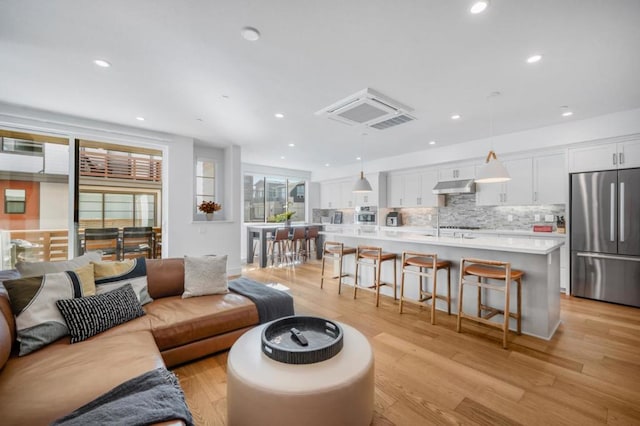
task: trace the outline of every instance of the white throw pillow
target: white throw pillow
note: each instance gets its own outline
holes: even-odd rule
[[[100,261],[102,257],[102,253],[98,250],[93,252],[88,252],[78,257],[67,261],[35,262],[19,262],[15,264],[16,268],[20,273],[21,277],[41,276],[46,274],[62,272],[70,270],[75,270],[91,263],[92,262]]]
[[[186,298],[207,295],[228,293],[227,262],[227,255],[222,256],[214,256],[192,257],[185,256],[184,261],[185,265],[184,292],[181,298]]]

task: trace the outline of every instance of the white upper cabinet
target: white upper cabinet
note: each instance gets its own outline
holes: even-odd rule
[[[631,168],[640,167],[640,140],[636,140],[632,141],[629,141],[618,144],[619,162],[619,168]]]
[[[536,204],[567,204],[567,198],[568,172],[566,168],[565,155],[561,153],[534,157],[533,182],[534,186],[533,201]]]
[[[402,175],[389,174],[387,178],[387,207],[402,207],[403,205],[404,189],[403,191],[404,180],[404,176]]]
[[[377,174],[365,175],[365,176],[370,183],[372,187],[372,191],[367,193],[355,193],[355,206],[378,206],[379,202],[379,185],[378,178],[379,174],[375,173]],[[352,191],[354,184],[355,186],[356,179],[354,179],[348,189]]]
[[[442,168],[438,170],[438,177],[440,181],[462,180],[467,179],[475,179],[475,166],[460,166],[458,167]]]
[[[476,185],[476,204],[489,206],[492,205],[521,205],[532,204],[533,196],[532,158],[504,161],[503,163],[512,178],[505,183],[489,183]]]
[[[387,193],[388,207],[432,207],[437,205],[437,196],[431,192],[438,180],[438,170],[421,170],[410,173],[398,174],[389,174],[387,182]]]
[[[432,170],[426,170],[421,173],[422,193],[419,206],[429,207],[433,207],[437,206],[437,195],[433,193],[433,189],[438,181],[438,171],[434,169]]]
[[[533,165],[531,158],[506,161],[504,163],[512,179],[505,183],[505,188],[504,204],[513,205],[522,205],[531,204],[533,199]]]
[[[356,195],[353,191],[353,187],[355,184],[355,178],[353,181],[349,181],[341,182],[339,186],[339,189],[341,193],[340,197],[341,203],[340,207],[345,208],[355,208],[356,204]]]
[[[322,182],[320,190],[321,192],[321,207],[324,209],[332,209],[341,208],[341,190],[339,182]]]
[[[640,167],[640,140],[631,140],[631,141],[603,144],[577,148],[573,148],[569,150],[569,172],[581,172],[620,169],[625,168]]]

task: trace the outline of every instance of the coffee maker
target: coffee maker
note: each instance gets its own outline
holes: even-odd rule
[[[401,226],[402,226],[402,217],[400,213],[398,212],[389,212],[386,217],[386,226],[394,227]]]

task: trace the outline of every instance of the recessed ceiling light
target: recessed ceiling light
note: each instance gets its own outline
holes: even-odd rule
[[[457,114],[453,114],[451,117],[452,120],[457,120],[461,118],[461,115]]]
[[[96,65],[103,68],[107,68],[111,67],[111,63],[105,60],[101,59],[97,59],[93,61],[95,65]]]
[[[361,160],[361,157],[356,157],[356,160],[359,160],[357,161]]]
[[[429,145],[435,145],[436,143],[436,141],[433,141],[433,140],[429,142]]]
[[[284,118],[284,114],[280,113],[275,113],[274,116],[279,119],[280,119]]]
[[[470,9],[470,13],[474,14],[478,14],[483,12],[484,11],[485,11],[489,4],[489,0],[486,0],[482,1],[477,1],[473,3]]]
[[[281,156],[280,159],[283,160],[285,159],[285,156]]]
[[[527,58],[526,62],[531,64],[534,63],[538,62],[542,59],[542,55],[538,54],[536,54]]]
[[[139,116],[135,118],[137,119],[135,120],[141,121],[145,121],[145,118],[140,116]]]
[[[325,167],[329,167],[330,165],[331,164],[327,163],[326,162]]]
[[[288,146],[291,147],[295,147],[295,144],[293,143],[289,143]]]
[[[250,27],[249,28],[248,26],[241,29],[241,34],[244,39],[250,41],[257,41],[260,37],[260,33],[256,28]]]
[[[573,112],[571,111],[566,111],[562,113],[563,118],[564,117],[568,117],[573,115]]]

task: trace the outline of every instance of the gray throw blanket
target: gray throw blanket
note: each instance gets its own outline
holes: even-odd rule
[[[229,289],[248,298],[255,303],[259,314],[260,323],[265,323],[283,317],[294,315],[293,298],[288,294],[282,291],[273,289],[261,283],[245,278],[242,277],[229,281]]]
[[[138,425],[145,425],[172,420],[181,420],[189,426],[193,425],[193,418],[186,404],[182,390],[175,375],[164,368],[159,368],[145,373],[122,384],[68,415],[55,421],[52,425],[76,426],[95,425],[131,426]]]

